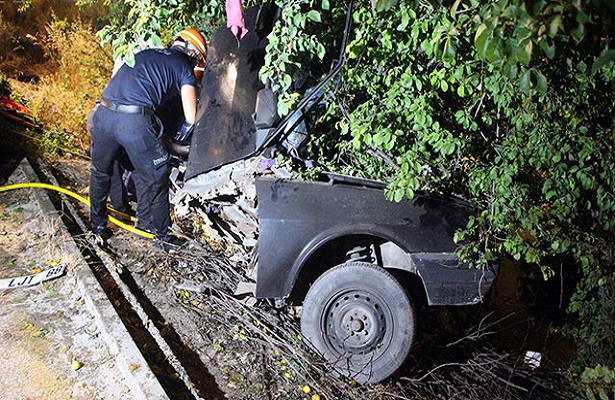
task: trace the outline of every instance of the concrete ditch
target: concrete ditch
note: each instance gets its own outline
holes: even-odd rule
[[[100,282],[91,269],[93,254],[85,260],[83,246],[78,246],[61,219],[70,211],[59,212],[46,192],[39,189],[24,189],[25,193],[3,192],[0,196],[4,226],[2,232],[7,241],[12,239],[14,243],[4,242],[0,254],[2,265],[0,278],[28,275],[34,269],[45,269],[56,263],[67,264],[65,276],[33,287],[4,290],[0,293],[2,303],[0,336],[3,369],[7,372],[2,374],[2,398],[153,399],[165,400],[170,398],[140,350]],[[38,178],[29,162],[24,159],[9,179],[9,183],[36,182]],[[41,245],[55,248],[48,254],[40,254]],[[153,340],[164,347],[164,341]],[[20,381],[19,376],[28,378]],[[116,298],[112,302],[122,302]]]

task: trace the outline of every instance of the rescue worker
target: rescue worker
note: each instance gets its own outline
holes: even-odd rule
[[[184,241],[170,233],[169,196],[168,180],[169,176],[169,155],[162,138],[162,126],[155,114],[168,96],[180,95],[185,121],[177,137],[189,137],[195,122],[197,101],[197,83],[193,68],[205,59],[207,51],[205,40],[197,30],[190,28],[180,32],[169,49],[146,49],[136,54],[134,66],[122,65],[104,89],[99,106],[92,116],[91,142],[90,223],[92,232],[105,240],[112,236],[107,227],[106,199],[109,194],[114,162],[120,149],[124,148],[140,181],[139,203],[148,210],[151,217],[151,229],[155,233],[157,245],[167,251],[175,250]]]

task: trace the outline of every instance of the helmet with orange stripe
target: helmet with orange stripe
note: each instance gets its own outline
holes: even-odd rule
[[[207,53],[207,45],[201,33],[193,28],[189,28],[183,30],[177,34],[173,45],[182,48],[185,53],[196,60],[198,62],[205,60]]]

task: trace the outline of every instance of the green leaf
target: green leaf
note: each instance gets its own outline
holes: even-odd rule
[[[157,35],[156,34],[152,34],[150,37],[151,42],[154,47],[158,47],[162,46],[162,42],[161,38]]]
[[[548,201],[552,198],[557,196],[557,192],[553,191],[550,191],[546,193],[545,198]]]
[[[539,93],[543,94],[546,93],[548,87],[547,78],[540,72],[536,72],[536,87]]]
[[[555,37],[559,30],[561,23],[562,14],[558,15],[555,15],[551,20],[549,24],[549,36],[553,38],[554,37]]]
[[[455,150],[455,146],[454,142],[450,141],[445,141],[447,142],[442,143],[442,146],[440,150],[443,155],[451,155]]]
[[[387,11],[391,9],[397,2],[397,0],[377,0],[376,3],[375,8],[377,12]]]
[[[295,14],[292,19],[293,23],[294,26],[304,28],[305,26],[306,17],[304,14],[298,13],[300,14]]]
[[[518,69],[517,64],[514,64],[506,63],[503,68],[504,75],[512,80],[516,78],[518,71]]]
[[[330,8],[330,4],[329,0],[322,0],[321,5],[322,10],[329,10]]]
[[[319,12],[315,10],[310,10],[307,15],[308,19],[315,22],[321,22],[321,16]]]
[[[290,87],[292,83],[292,79],[290,75],[284,75],[283,78],[283,86],[284,88],[288,88]]]
[[[287,104],[283,101],[279,101],[278,104],[278,114],[281,116],[285,116],[289,111]]]
[[[455,18],[457,13],[458,8],[462,0],[456,0],[454,4],[453,5],[450,10],[450,14],[452,18]]]
[[[501,61],[501,56],[499,47],[500,41],[500,39],[495,38],[489,42],[486,51],[486,59],[491,63],[497,63]]]
[[[528,95],[530,94],[532,86],[531,81],[531,71],[528,69],[523,72],[523,73],[520,78],[519,83],[520,90],[525,94]]]
[[[521,63],[525,65],[529,65],[531,59],[533,47],[533,42],[530,40],[526,40],[524,45],[522,41],[517,49],[517,58]]]
[[[396,29],[399,31],[405,31],[407,28],[409,24],[410,20],[410,16],[407,12],[403,12],[401,15],[401,22],[397,27]]]
[[[611,49],[613,50],[607,50],[603,51],[601,55],[594,62],[591,69],[591,74],[593,75],[594,74],[606,64],[615,60],[615,50]]]
[[[585,26],[582,24],[578,24],[573,30],[572,28],[571,34],[572,38],[578,43],[582,41],[585,36]]]
[[[395,190],[393,200],[396,202],[400,202],[403,198],[405,191],[402,187],[399,187]]]
[[[326,51],[326,50],[323,44],[319,43],[318,44],[316,50],[316,51],[318,58],[322,60],[324,58]]]
[[[476,49],[480,58],[482,59],[486,59],[487,50],[489,43],[488,39],[491,33],[485,24],[481,24],[478,28],[475,35],[474,41]]]
[[[359,57],[366,49],[366,41],[363,39],[355,39],[347,45],[346,51],[351,59],[354,59]]]
[[[555,55],[555,45],[550,43],[549,42],[545,37],[540,43],[540,47],[548,59],[552,59]]]
[[[454,40],[451,39],[451,37],[448,37],[445,42],[444,46],[443,55],[443,60],[448,61],[452,60],[455,58],[456,54],[456,46]]]

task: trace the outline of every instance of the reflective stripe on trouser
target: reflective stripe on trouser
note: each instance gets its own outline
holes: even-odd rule
[[[90,186],[91,220],[92,226],[104,226],[106,222],[106,201],[110,188],[110,180],[113,173],[113,165],[120,147],[124,148],[138,176],[140,183],[138,197],[139,209],[149,209],[153,227],[157,237],[162,238],[168,234],[170,222],[169,211],[169,190],[168,186],[169,170],[168,162],[169,156],[160,134],[159,124],[156,117],[149,115],[127,114],[112,111],[104,107],[99,107],[94,115],[91,132],[92,140],[91,150],[92,164],[91,182]]]

